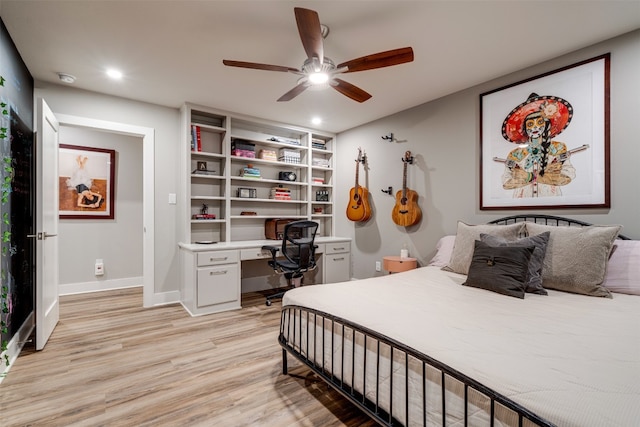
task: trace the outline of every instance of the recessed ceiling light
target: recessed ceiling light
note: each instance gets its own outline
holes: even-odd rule
[[[123,76],[122,72],[119,71],[115,69],[108,69],[106,72],[108,76],[114,79],[121,79]]]
[[[311,121],[313,125],[318,125],[322,123],[322,119],[318,117],[313,117]]]
[[[61,81],[68,84],[71,84],[75,82],[76,78],[75,76],[65,73],[58,73],[58,76],[60,80]]]

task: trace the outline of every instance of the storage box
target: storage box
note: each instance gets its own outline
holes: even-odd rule
[[[284,231],[285,225],[296,220],[292,219],[267,219],[265,222],[265,238],[273,240],[282,240],[284,235]]]

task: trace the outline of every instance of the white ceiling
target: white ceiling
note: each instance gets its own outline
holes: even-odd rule
[[[521,0],[377,1],[352,0],[297,1],[129,0],[0,0],[0,14],[35,81],[59,82],[57,72],[65,72],[77,76],[74,87],[177,108],[186,101],[268,119],[339,132],[553,58],[640,27],[640,0],[562,1]],[[321,92],[308,90],[289,102],[275,102],[279,97],[296,85],[297,76],[285,73],[227,67],[222,64],[222,58],[301,68],[306,56],[300,41],[293,11],[295,5],[316,10],[322,23],[330,27],[330,33],[324,44],[325,54],[337,63],[382,51],[408,46],[414,48],[415,62],[382,69],[346,74],[341,77],[372,94],[372,99],[360,104],[330,89]],[[110,81],[103,73],[107,67],[117,67],[126,74],[121,82]],[[324,119],[323,125],[312,126],[309,119],[316,114]]]

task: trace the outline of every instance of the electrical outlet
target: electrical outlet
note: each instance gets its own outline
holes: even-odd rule
[[[377,272],[381,271],[381,263],[380,261],[376,261],[375,264],[375,269]]]
[[[100,276],[104,275],[104,265],[102,259],[97,259],[95,265],[94,273],[96,276]]]

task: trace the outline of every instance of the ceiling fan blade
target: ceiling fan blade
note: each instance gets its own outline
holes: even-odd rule
[[[324,61],[322,32],[318,13],[312,10],[296,7],[294,10],[297,24],[302,43],[309,59],[316,57],[321,65]]]
[[[332,85],[333,88],[344,95],[356,101],[361,103],[367,100],[373,96],[356,86],[343,80],[334,77],[333,82],[337,83],[337,85]]]
[[[303,92],[309,85],[308,83],[304,82],[299,84],[289,91],[280,97],[277,101],[279,102],[288,101],[294,98]]]
[[[369,55],[358,58],[342,63],[337,66],[338,69],[345,67],[349,69],[345,73],[361,71],[374,69],[397,65],[413,61],[414,57],[413,51],[411,47],[406,47],[404,48],[396,49]]]
[[[255,69],[271,71],[300,73],[301,72],[297,69],[289,67],[249,62],[229,60],[223,60],[223,64],[227,66],[231,66],[235,67]]]

